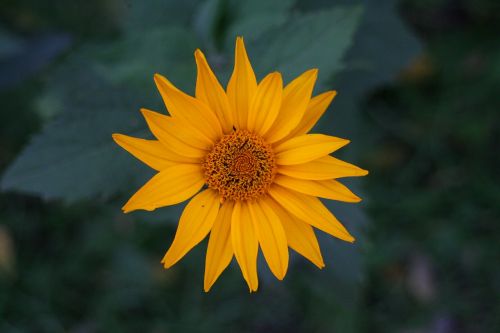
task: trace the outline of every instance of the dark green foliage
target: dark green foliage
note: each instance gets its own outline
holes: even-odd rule
[[[0,115],[0,167],[2,171],[0,206],[0,332],[416,332],[496,332],[500,326],[500,309],[495,295],[500,295],[500,272],[497,266],[500,183],[498,92],[500,76],[500,53],[494,27],[498,28],[498,11],[486,1],[456,3],[405,1],[399,9],[393,1],[228,0],[43,2],[24,0],[0,4],[0,73],[2,109]],[[259,268],[260,292],[249,295],[237,264],[233,263],[207,295],[202,290],[206,240],[170,270],[164,270],[159,262],[171,242],[182,206],[124,215],[119,206],[154,173],[113,143],[111,133],[118,132],[140,137],[151,137],[138,111],[140,107],[165,111],[151,77],[161,72],[182,89],[192,94],[196,77],[193,52],[201,47],[223,84],[227,82],[233,62],[234,36],[243,35],[259,79],[272,70],[282,71],[287,81],[306,69],[320,68],[318,92],[336,88],[339,94],[317,129],[353,140],[338,155],[371,170],[365,181],[347,181],[365,200],[361,205],[326,203],[358,239],[353,246],[318,233],[327,267],[321,271],[293,253],[289,273],[283,282],[276,281],[260,257]],[[23,49],[40,40],[37,36],[56,36],[55,40],[32,50],[53,50],[49,57],[21,57]],[[27,59],[18,74],[11,65]],[[412,30],[426,43],[423,51]],[[399,18],[398,9],[404,12],[405,20]],[[35,58],[39,65],[27,64]]]
[[[449,4],[434,7],[420,6],[409,1],[405,6],[407,18],[427,41],[427,51],[401,78],[397,84],[381,89],[367,101],[363,109],[366,120],[364,142],[374,148],[365,161],[372,172],[365,185],[373,195],[370,200],[370,215],[379,224],[371,226],[369,234],[372,242],[367,249],[369,279],[366,288],[367,305],[364,314],[368,319],[364,330],[371,331],[377,326],[379,332],[399,331],[413,327],[429,332],[496,332],[500,327],[499,284],[500,270],[497,264],[500,206],[497,201],[500,196],[500,161],[498,152],[500,127],[498,86],[500,86],[498,30],[498,11],[483,17],[468,7]],[[439,12],[443,18],[430,25],[427,18]]]

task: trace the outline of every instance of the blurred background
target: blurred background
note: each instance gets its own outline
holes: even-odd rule
[[[214,0],[152,1],[112,0],[67,1],[2,0],[0,4],[0,259],[0,332],[359,332],[440,333],[465,332],[500,332],[500,93],[500,4],[497,0],[353,1],[291,0],[263,1]],[[316,129],[353,140],[351,144],[336,155],[371,171],[362,180],[345,180],[365,199],[360,205],[328,203],[329,207],[358,239],[352,246],[318,233],[327,268],[320,270],[294,254],[288,274],[283,282],[276,281],[262,262],[259,269],[261,285],[258,293],[250,294],[234,261],[207,295],[202,289],[206,240],[170,270],[163,270],[160,261],[171,242],[182,206],[145,213],[122,214],[120,206],[153,172],[115,145],[110,134],[116,132],[147,138],[149,134],[138,111],[140,107],[165,111],[152,79],[154,72],[162,73],[183,90],[193,93],[195,80],[194,49],[201,48],[224,85],[232,68],[235,36],[243,35],[258,78],[275,69],[283,72],[286,81],[312,67],[320,68],[317,92],[335,88],[340,93]]]

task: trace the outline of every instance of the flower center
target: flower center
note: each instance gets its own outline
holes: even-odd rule
[[[276,171],[275,159],[270,145],[265,142],[261,137],[245,130],[240,130],[223,136],[220,141],[215,144],[211,152],[207,155],[205,160],[202,164],[208,186],[219,191],[222,200],[244,200],[256,198],[265,193],[266,193],[274,178]]]

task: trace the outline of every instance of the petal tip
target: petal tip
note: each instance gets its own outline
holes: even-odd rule
[[[280,281],[283,281],[286,275],[286,273],[282,273],[284,274],[281,274],[278,276],[275,277]]]
[[[360,169],[359,174],[359,176],[365,176],[369,174],[369,171],[364,169]]]
[[[195,59],[198,60],[204,60],[205,58],[205,57],[202,51],[198,48],[197,48],[194,53]]]
[[[345,202],[355,203],[358,203],[362,201],[362,198],[355,194],[350,191],[351,192],[349,196],[347,197],[351,200]]]
[[[246,53],[246,49],[244,41],[244,38],[242,36],[238,36],[236,40],[236,49],[242,51]]]
[[[251,281],[247,281],[249,280],[245,281],[247,282],[248,290],[249,288],[249,293],[256,292],[258,289],[258,281],[255,283]]]
[[[341,148],[351,143],[351,140],[349,139],[343,139],[342,137],[340,144],[341,142],[341,146],[338,148]]]
[[[158,87],[167,88],[173,89],[174,90],[176,89],[168,79],[164,76],[158,73],[155,73],[154,75],[154,79],[155,83]]]
[[[332,90],[328,91],[324,93],[328,98],[332,100],[337,96],[338,92],[335,90]]]
[[[208,280],[208,279],[205,278],[204,281],[203,289],[205,293],[208,293],[211,289],[213,285],[213,282]]]
[[[141,108],[140,111],[140,112],[145,119],[147,123],[148,121],[148,119],[155,116],[156,112],[145,108]]]
[[[128,201],[128,202],[124,204],[122,208],[121,208],[124,213],[126,214],[136,210],[139,209],[135,203],[131,200]]]
[[[173,264],[167,257],[167,255],[165,255],[161,261],[161,262],[163,265],[164,269],[168,269],[173,266]]]
[[[162,78],[164,77],[160,74],[159,73],[155,73],[153,76],[155,82],[158,81]]]
[[[319,70],[317,68],[313,68],[306,71],[303,75],[305,75],[305,78],[307,78],[307,80],[312,80],[310,79],[316,80],[318,75]]]

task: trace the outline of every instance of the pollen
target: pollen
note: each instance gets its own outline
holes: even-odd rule
[[[221,197],[221,201],[228,200],[245,200],[254,199],[266,193],[273,181],[276,171],[276,165],[274,155],[270,145],[265,142],[263,138],[246,130],[238,130],[221,138],[207,155],[202,165],[208,186],[218,191]]]

